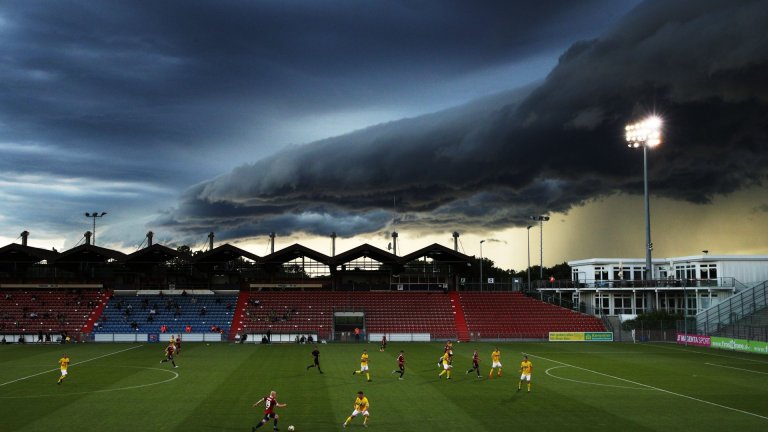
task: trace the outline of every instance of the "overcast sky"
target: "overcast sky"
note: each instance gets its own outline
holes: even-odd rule
[[[768,165],[768,3],[759,1],[708,0],[666,1],[371,1],[185,1],[154,2],[10,1],[0,3],[0,240],[13,241],[23,229],[30,230],[32,246],[69,248],[91,227],[84,211],[108,211],[99,224],[99,244],[133,251],[150,228],[164,244],[200,246],[209,230],[220,240],[260,246],[269,232],[312,246],[335,230],[350,247],[367,240],[385,248],[395,210],[406,253],[435,241],[447,244],[453,230],[461,231],[466,254],[478,254],[479,239],[489,239],[487,255],[505,266],[523,267],[527,216],[552,214],[546,264],[607,254],[642,256],[642,154],[623,145],[623,124],[655,111],[664,117],[664,142],[649,158],[657,253],[688,254],[705,247],[721,253],[766,253],[754,238],[767,238],[768,192],[763,185]],[[666,244],[682,232],[664,222],[686,213],[695,220],[681,228],[688,235]],[[723,225],[743,216],[747,233],[730,233]]]

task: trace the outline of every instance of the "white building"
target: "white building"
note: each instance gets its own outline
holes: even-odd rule
[[[594,258],[567,262],[572,270],[572,280],[567,283],[556,281],[537,288],[545,294],[555,294],[581,304],[591,313],[609,315],[633,315],[653,310],[664,310],[672,312],[686,312],[689,316],[717,304],[737,292],[768,280],[768,255],[739,256],[735,255],[699,255],[653,259],[653,274],[650,280],[644,280],[645,260],[641,258]]]

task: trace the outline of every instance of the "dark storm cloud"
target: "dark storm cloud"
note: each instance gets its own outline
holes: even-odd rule
[[[628,149],[622,140],[624,123],[656,111],[664,117],[664,144],[651,152],[649,174],[653,194],[703,204],[717,194],[726,194],[764,181],[768,165],[768,38],[764,29],[768,18],[768,3],[761,1],[690,1],[649,1],[638,7],[611,31],[594,40],[576,43],[567,51],[543,84],[525,96],[509,93],[457,109],[369,128],[362,131],[286,150],[189,189],[178,209],[167,215],[167,221],[178,227],[205,225],[225,227],[242,235],[264,234],[260,225],[278,226],[280,231],[325,234],[335,229],[332,224],[305,223],[299,215],[343,221],[392,208],[393,196],[407,226],[432,230],[450,230],[466,226],[494,228],[526,224],[527,215],[564,211],[598,197],[616,193],[642,193],[642,153]],[[374,231],[385,226],[387,218],[370,218],[367,224],[353,225],[351,234]],[[224,205],[238,209],[236,218],[221,210]]]

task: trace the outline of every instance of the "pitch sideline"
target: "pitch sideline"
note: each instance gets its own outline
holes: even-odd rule
[[[85,363],[102,358],[114,355],[141,347],[145,345],[139,345],[133,347],[111,353],[106,354],[86,360],[71,364],[70,366],[73,366]],[[0,384],[0,387],[17,382],[21,381],[41,375],[48,373],[54,372],[60,370],[60,368],[53,368],[55,369],[48,370],[38,373],[17,379]]]

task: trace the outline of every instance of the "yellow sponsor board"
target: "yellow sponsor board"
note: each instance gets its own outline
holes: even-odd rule
[[[585,332],[549,332],[549,341],[585,341]]]

